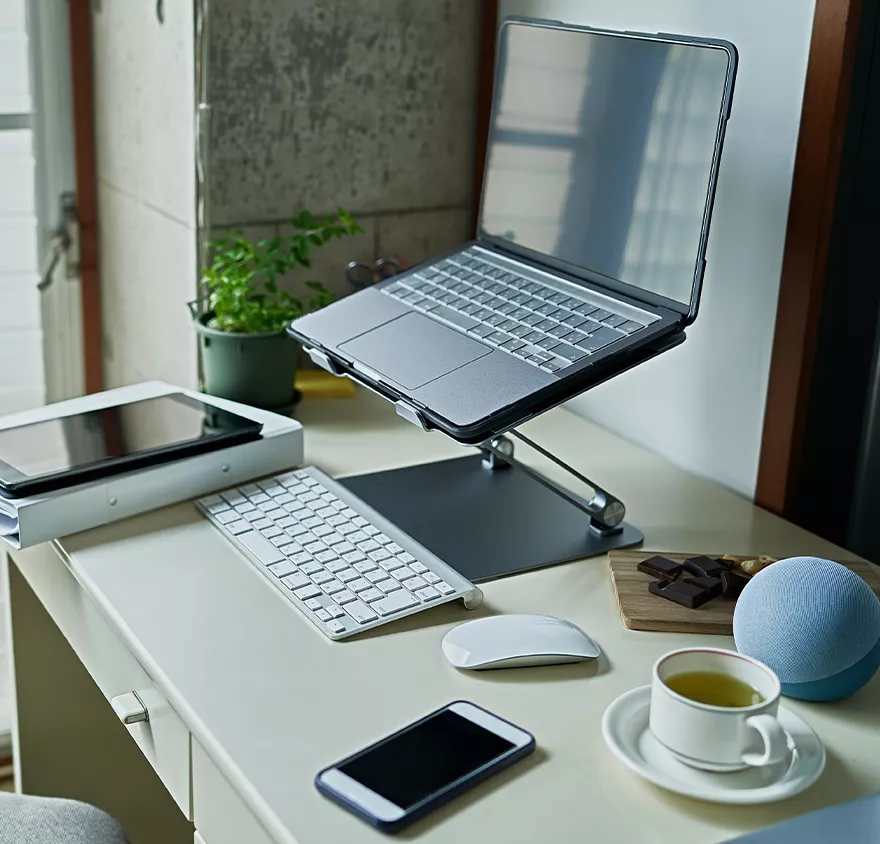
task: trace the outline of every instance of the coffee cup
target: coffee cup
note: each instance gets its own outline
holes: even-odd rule
[[[777,719],[781,682],[770,668],[756,660],[733,651],[711,648],[689,648],[671,652],[660,658],[653,667],[649,727],[655,739],[683,763],[693,767],[713,771],[735,771],[749,767],[776,764],[789,756],[788,737]]]

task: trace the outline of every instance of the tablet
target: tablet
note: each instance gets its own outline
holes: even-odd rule
[[[180,392],[0,430],[0,494],[9,497],[20,497],[54,490],[79,483],[257,439],[262,429],[261,423],[202,402]]]

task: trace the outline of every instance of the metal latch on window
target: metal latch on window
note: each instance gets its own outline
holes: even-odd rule
[[[42,292],[49,288],[52,283],[58,264],[62,257],[66,255],[67,278],[75,278],[79,276],[80,236],[75,193],[65,191],[61,196],[60,223],[49,243],[37,289]]]

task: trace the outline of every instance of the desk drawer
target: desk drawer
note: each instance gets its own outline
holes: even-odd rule
[[[272,844],[276,842],[252,813],[232,786],[198,742],[193,740],[193,794],[194,820],[198,835],[202,837],[205,844]]]
[[[135,691],[146,706],[148,720],[126,724],[126,728],[188,820],[192,820],[190,777],[191,753],[188,729],[85,591],[52,546],[46,544],[11,554],[12,560],[50,615],[110,705],[114,701],[118,715],[126,696]]]

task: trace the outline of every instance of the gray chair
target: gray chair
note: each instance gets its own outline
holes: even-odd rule
[[[37,797],[0,793],[0,844],[129,844],[121,827],[111,816],[91,805],[72,800]]]

